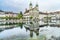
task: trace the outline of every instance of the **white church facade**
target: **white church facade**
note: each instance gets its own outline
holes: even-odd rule
[[[32,19],[39,18],[39,10],[38,5],[37,3],[35,7],[34,8],[31,2],[29,5],[29,10],[26,9],[23,15],[24,19],[24,20],[28,20]]]

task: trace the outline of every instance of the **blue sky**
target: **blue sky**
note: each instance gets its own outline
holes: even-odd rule
[[[60,10],[60,0],[37,0],[39,1],[35,0],[0,0],[0,10],[9,11],[18,12],[23,11],[24,13],[25,9],[25,8],[29,8],[29,3],[32,2],[33,6],[34,7],[36,3],[39,5],[39,10],[43,12],[48,11],[55,11]]]

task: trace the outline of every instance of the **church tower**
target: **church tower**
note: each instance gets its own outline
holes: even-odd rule
[[[38,9],[38,4],[36,4],[36,9]]]
[[[32,3],[29,4],[29,9],[32,9]]]

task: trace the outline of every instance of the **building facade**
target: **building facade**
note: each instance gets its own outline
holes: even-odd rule
[[[32,19],[39,18],[39,13],[38,4],[36,4],[36,5],[33,9],[33,6],[31,2],[29,5],[29,10],[26,9],[23,15],[24,19],[24,20],[28,20]]]
[[[5,16],[10,17],[17,17],[18,15],[18,13],[9,12],[5,12]]]
[[[0,17],[7,17],[5,16],[10,17],[17,17],[18,13],[9,12],[1,11],[0,12]]]
[[[0,12],[0,17],[5,17],[5,12]]]

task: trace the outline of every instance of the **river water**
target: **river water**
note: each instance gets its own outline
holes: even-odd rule
[[[52,27],[48,25],[49,26],[39,27],[40,24],[38,22],[31,22],[29,23],[28,22],[24,24],[23,23],[20,23],[20,24],[15,24],[13,25],[12,23],[11,25],[0,25],[1,28],[0,29],[3,29],[0,31],[0,40],[60,40],[60,28],[59,27],[54,27],[54,26]],[[8,26],[12,28],[4,28],[4,27],[7,27]],[[3,28],[2,28],[3,27]]]

